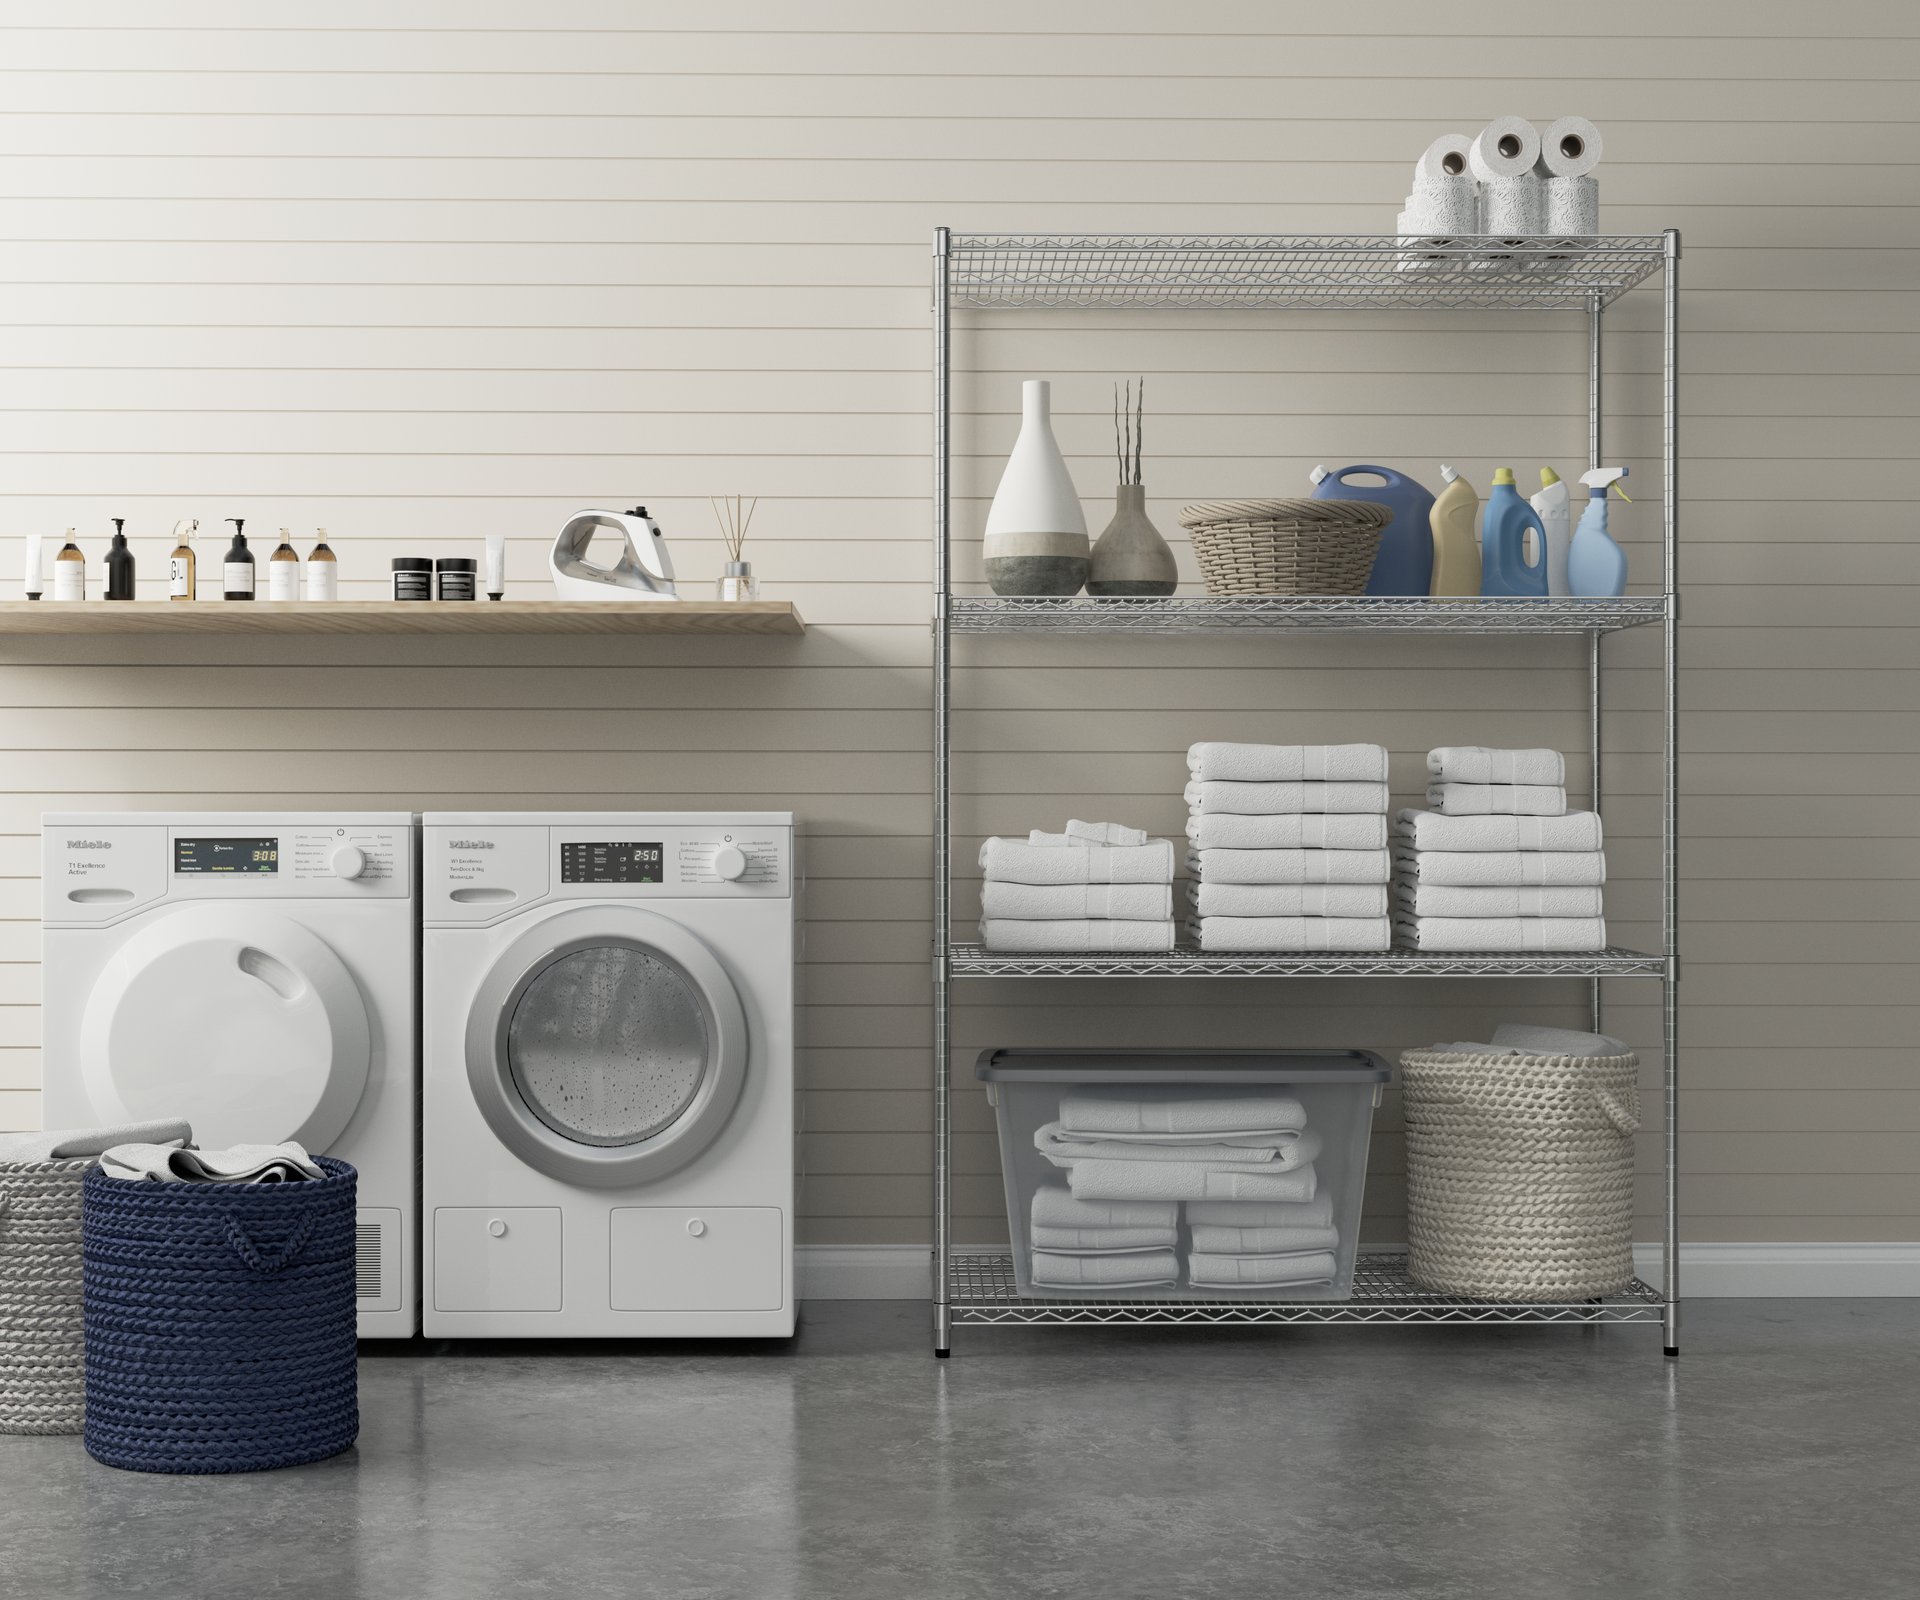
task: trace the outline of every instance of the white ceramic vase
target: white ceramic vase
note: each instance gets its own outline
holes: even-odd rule
[[[1069,596],[1078,592],[1088,578],[1090,553],[1086,522],[1079,498],[1050,428],[1050,384],[1043,379],[1023,383],[1023,426],[1005,468],[986,523],[983,555],[986,578],[996,594],[1004,596]]]
[[[1092,548],[1087,590],[1093,596],[1138,596],[1161,597],[1172,595],[1178,587],[1177,565],[1171,549],[1146,515],[1144,485],[1123,483],[1116,488],[1116,515]]]

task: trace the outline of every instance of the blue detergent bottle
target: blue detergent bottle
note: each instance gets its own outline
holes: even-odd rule
[[[1608,533],[1608,489],[1629,474],[1629,468],[1601,468],[1585,473],[1580,481],[1589,487],[1590,499],[1571,540],[1568,559],[1568,579],[1571,595],[1584,597],[1616,597],[1624,594],[1627,571],[1626,554]],[[1622,498],[1630,500],[1621,490]]]
[[[1364,593],[1370,596],[1428,596],[1431,588],[1433,552],[1429,520],[1435,497],[1409,477],[1382,466],[1353,465],[1331,473],[1319,466],[1311,476],[1315,486],[1312,498],[1349,500],[1386,505],[1393,512],[1393,520],[1384,530]],[[1363,474],[1375,475],[1386,481],[1379,486],[1351,485],[1345,482],[1348,477]]]
[[[1538,512],[1519,496],[1511,467],[1497,469],[1483,514],[1481,536],[1482,596],[1545,598],[1549,593],[1545,530]],[[1526,532],[1534,530],[1534,562],[1528,563]]]

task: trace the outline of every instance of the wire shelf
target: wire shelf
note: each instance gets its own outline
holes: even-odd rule
[[[1531,238],[1507,242],[1479,236],[1449,241],[1389,235],[1319,236],[1101,236],[953,234],[949,240],[948,283],[953,305],[982,308],[1329,308],[1586,311],[1607,306],[1662,268],[1665,237]]]
[[[1660,956],[1611,946],[1600,952],[1545,954],[1510,952],[1440,953],[1400,949],[1377,953],[1210,953],[1186,946],[1155,954],[1107,952],[1069,953],[994,953],[975,943],[956,943],[950,946],[950,970],[955,977],[1542,977],[1665,976],[1667,962]]]
[[[1482,634],[1577,635],[1619,631],[1665,620],[1667,599],[1657,596],[1559,599],[1281,596],[1246,598],[957,597],[949,601],[950,631],[956,634],[1035,632],[1078,634],[1167,634],[1248,632],[1355,633],[1388,632]]]
[[[1636,1278],[1624,1293],[1599,1300],[1514,1303],[1428,1293],[1407,1277],[1405,1254],[1362,1254],[1356,1263],[1351,1301],[1106,1300],[1026,1297],[1018,1292],[1010,1253],[954,1251],[951,1256],[951,1313],[953,1324],[984,1326],[1057,1325],[1425,1324],[1429,1325],[1661,1323],[1665,1307],[1657,1291]]]

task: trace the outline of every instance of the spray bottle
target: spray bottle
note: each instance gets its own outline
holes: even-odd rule
[[[1629,474],[1628,468],[1600,468],[1584,474],[1580,481],[1589,487],[1590,498],[1570,544],[1568,562],[1569,589],[1573,595],[1587,597],[1614,597],[1624,594],[1627,571],[1626,554],[1608,533],[1608,488]]]
[[[1481,545],[1483,579],[1480,593],[1489,596],[1537,598],[1548,595],[1543,524],[1534,509],[1519,497],[1512,468],[1500,468],[1496,471],[1482,520]],[[1526,558],[1528,530],[1533,531],[1540,546],[1531,565]]]
[[[1440,472],[1447,486],[1435,501],[1429,516],[1434,549],[1430,595],[1434,596],[1478,596],[1481,591],[1481,555],[1474,529],[1480,500],[1469,482],[1451,467],[1443,465]]]
[[[1544,467],[1540,469],[1542,489],[1529,500],[1544,529],[1546,552],[1548,595],[1554,597],[1564,597],[1572,594],[1568,584],[1567,565],[1570,536],[1569,490],[1552,469]]]

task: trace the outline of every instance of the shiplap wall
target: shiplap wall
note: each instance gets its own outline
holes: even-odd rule
[[[813,628],[803,641],[0,639],[0,1126],[38,1119],[36,825],[43,807],[794,807],[809,834],[812,917],[804,978],[805,1227],[811,1242],[913,1242],[928,1237],[928,263],[930,231],[1389,231],[1419,150],[1502,112],[1601,123],[1607,231],[1684,230],[1684,1209],[1693,1239],[1910,1239],[1920,1235],[1920,1088],[1915,1072],[1913,469],[1917,356],[1912,6],[1619,1],[1605,15],[1485,3],[980,3],[960,11],[846,0],[794,6],[340,0],[299,28],[235,0],[0,6],[0,408],[6,536],[76,527],[97,567],[113,515],[126,516],[154,600],[175,517],[332,533],[347,598],[379,595],[390,555],[468,553],[505,530],[515,597],[544,595],[544,545],[578,505],[642,500],[660,516],[695,593],[720,566],[708,494],[764,496],[748,549],[772,596],[796,599]],[[1585,467],[1583,329],[1568,316],[965,315],[956,330],[959,574],[977,590],[978,534],[1028,375],[1053,378],[1058,429],[1097,530],[1111,483],[1109,384],[1147,374],[1149,503],[1164,532],[1191,499],[1302,492],[1311,465],[1386,460],[1430,481],[1446,458],[1484,490],[1494,465]],[[1387,743],[1404,804],[1434,743],[1586,745],[1577,641],[961,641],[959,909],[973,912],[972,841],[1096,814],[1178,833],[1183,747],[1195,737]],[[1507,1015],[1579,1022],[1584,984],[964,984],[957,1066],[986,1044],[1111,1040],[1400,1046],[1479,1034]],[[1657,639],[1609,641],[1609,916],[1618,942],[1656,941]],[[1622,529],[1639,591],[1657,580],[1658,304],[1641,292],[1610,316],[1607,457],[1634,467]],[[989,1109],[971,1087],[960,1095],[958,1236],[986,1240],[1004,1230]],[[1402,1237],[1397,1111],[1390,1100],[1375,1144],[1369,1234]],[[1658,1057],[1654,986],[1614,982],[1608,1024]],[[1655,1233],[1657,1152],[1648,1135],[1642,1237]]]

